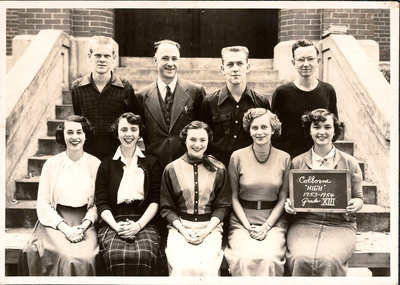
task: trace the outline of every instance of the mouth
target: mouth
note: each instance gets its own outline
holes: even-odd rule
[[[124,141],[128,144],[132,143],[134,140],[135,139],[125,138]]]
[[[80,141],[70,141],[70,144],[76,146],[80,144],[82,142]]]
[[[200,152],[204,149],[202,148],[193,148],[191,149],[195,152]]]

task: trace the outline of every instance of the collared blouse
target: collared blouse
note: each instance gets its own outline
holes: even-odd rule
[[[138,166],[138,157],[144,158],[145,157],[139,147],[136,147],[130,166],[127,162],[121,151],[121,147],[119,146],[116,151],[112,159],[115,160],[119,160],[124,164],[123,169],[123,175],[118,189],[117,200],[117,205],[126,202],[124,201],[143,200],[144,198],[144,173],[143,169]]]
[[[312,169],[333,169],[334,165],[335,148],[333,146],[331,150],[326,156],[322,157],[318,155],[318,154],[314,152],[314,148],[312,146],[311,150],[312,154]]]

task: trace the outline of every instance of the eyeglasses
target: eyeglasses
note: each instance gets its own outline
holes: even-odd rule
[[[310,63],[313,63],[318,59],[314,57],[309,57],[307,58],[302,58],[296,59],[294,60],[301,63],[305,63],[306,61]]]

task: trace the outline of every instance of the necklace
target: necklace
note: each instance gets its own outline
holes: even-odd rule
[[[253,143],[251,147],[254,155],[254,156],[257,161],[258,162],[262,164],[266,163],[269,158],[271,150],[271,145],[270,145],[266,159],[262,161],[258,159],[258,158],[254,149],[254,147]]]

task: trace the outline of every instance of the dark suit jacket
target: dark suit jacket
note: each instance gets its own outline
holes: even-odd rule
[[[172,110],[170,127],[167,129],[162,110],[160,104],[157,85],[156,81],[143,88],[137,94],[145,126],[145,132],[143,137],[145,143],[146,153],[150,153],[158,156],[161,169],[163,170],[168,163],[180,157],[185,152],[185,148],[179,143],[179,133],[189,122],[200,119],[200,110],[202,102],[205,96],[205,90],[201,85],[179,78],[174,92],[174,98]]]
[[[99,217],[104,210],[110,210],[114,215],[117,204],[117,195],[119,186],[123,176],[123,168],[124,164],[120,160],[112,160],[113,155],[112,155],[106,157],[101,163],[98,170],[95,185],[95,202]],[[145,175],[144,184],[144,200],[139,205],[139,211],[143,214],[151,202],[159,203],[161,175],[161,170],[160,170],[157,157],[146,154],[145,158],[138,157],[138,166],[143,169]]]

